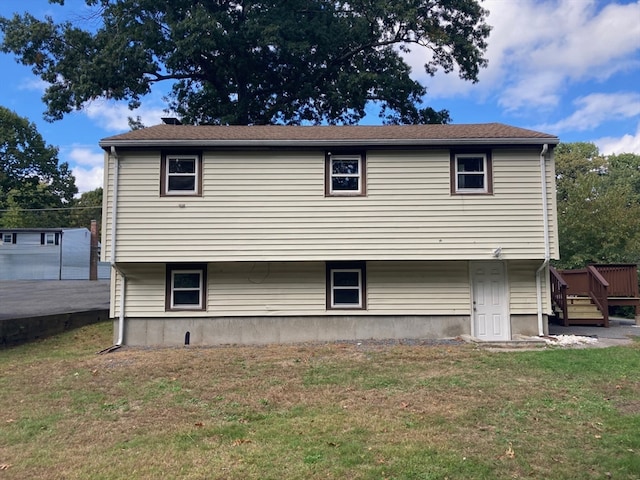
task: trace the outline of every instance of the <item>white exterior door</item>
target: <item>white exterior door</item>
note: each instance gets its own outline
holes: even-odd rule
[[[494,341],[511,339],[508,303],[504,264],[500,261],[491,261],[487,262],[470,262],[472,289],[472,330],[473,336],[481,340]]]

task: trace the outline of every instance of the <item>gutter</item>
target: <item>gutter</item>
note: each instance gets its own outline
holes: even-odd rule
[[[546,273],[550,260],[549,220],[548,211],[547,186],[546,177],[546,156],[548,149],[548,144],[544,144],[540,156],[541,182],[542,202],[543,224],[543,231],[545,248],[544,261],[536,271],[536,285],[537,307],[537,312],[538,336],[544,336],[543,313],[542,282],[542,274]]]

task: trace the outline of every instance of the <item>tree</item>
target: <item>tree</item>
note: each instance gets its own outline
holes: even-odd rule
[[[58,152],[57,148],[47,145],[33,123],[4,107],[0,107],[0,226],[9,227],[57,227],[65,225],[67,213],[60,209],[69,205],[77,191],[74,178],[67,163],[59,164],[57,156]]]
[[[477,82],[479,69],[487,65],[484,53],[490,28],[485,22],[487,13],[476,0],[405,0],[397,3],[386,0],[352,0],[343,2],[331,0],[219,0],[215,1],[173,0],[84,0],[98,10],[96,16],[103,23],[94,31],[68,22],[55,24],[50,16],[41,21],[29,14],[0,17],[0,29],[4,34],[0,50],[14,53],[22,64],[31,66],[35,74],[50,84],[43,97],[47,119],[53,121],[97,98],[127,100],[134,109],[155,84],[165,81],[173,85],[167,104],[186,124],[357,123],[365,114],[365,106],[374,101],[380,108],[380,116],[388,123],[449,122],[449,112],[419,107],[426,88],[410,77],[410,68],[401,55],[412,47],[425,45],[431,53],[425,59],[424,70],[431,75],[440,67],[446,72],[457,70],[462,79]],[[49,0],[62,5],[65,0]]]
[[[79,227],[90,228],[92,220],[96,220],[99,230],[101,226],[102,214],[102,209],[103,189],[100,187],[90,191],[82,193],[79,198],[74,200],[73,205],[74,208],[70,214],[69,223],[69,227]]]
[[[591,172],[596,172],[601,171],[605,163],[605,159],[599,153],[598,149],[593,143],[579,142],[572,143],[561,143],[555,148],[556,168],[556,184],[559,201],[567,201],[568,191],[572,189],[578,178]]]
[[[559,266],[566,268],[578,268],[590,263],[640,263],[640,156],[632,154],[605,157],[600,155],[595,145],[586,143],[560,144],[556,150],[558,217],[560,256]]]

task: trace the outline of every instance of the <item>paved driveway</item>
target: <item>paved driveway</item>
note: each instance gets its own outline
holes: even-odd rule
[[[640,336],[640,326],[636,325],[634,320],[625,319],[614,317],[610,319],[610,328],[587,326],[572,326],[566,327],[553,324],[549,324],[549,331],[550,335],[572,335],[590,337],[598,339],[596,346],[607,346],[628,343],[631,337]]]
[[[55,314],[108,309],[109,305],[109,280],[90,281],[86,280],[46,280],[36,281],[25,280],[21,281],[0,281],[0,320],[43,316]]]

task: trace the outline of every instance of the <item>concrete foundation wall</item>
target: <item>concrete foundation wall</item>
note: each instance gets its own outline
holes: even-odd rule
[[[534,336],[538,336],[538,324],[537,315],[511,315],[510,319],[511,321],[511,329],[512,339],[514,335]],[[543,332],[546,336],[548,333],[548,316],[543,314]]]
[[[297,342],[381,339],[430,338],[428,339],[450,338],[465,334],[470,334],[470,318],[465,316],[357,316],[230,317],[206,318],[125,318],[124,344],[129,345],[185,345],[187,337],[189,345],[260,344],[293,343]],[[118,320],[114,318],[114,342],[118,329]]]

